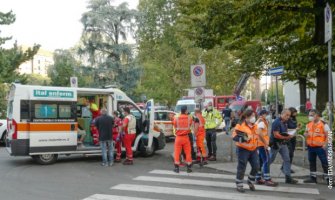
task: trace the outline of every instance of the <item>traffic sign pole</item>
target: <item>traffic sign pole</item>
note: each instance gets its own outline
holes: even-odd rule
[[[332,47],[331,49],[332,43],[332,13],[330,5],[327,2],[327,4],[324,11],[325,25],[325,42],[329,43],[328,44],[328,101],[329,105],[328,109],[329,119],[329,126],[331,131],[332,129],[332,124],[333,120],[332,116],[333,105],[332,100],[333,102],[332,95],[333,86],[332,83]]]
[[[283,74],[284,72],[284,66],[280,66],[275,68],[269,69],[268,74],[272,76],[275,76],[276,80],[276,100],[275,105],[276,109],[275,114],[277,118],[279,114],[278,106],[279,102],[278,98],[279,100],[278,83],[278,76]]]

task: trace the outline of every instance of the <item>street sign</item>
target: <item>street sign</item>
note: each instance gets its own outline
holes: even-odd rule
[[[70,77],[70,81],[71,87],[78,87],[78,82],[77,77]]]
[[[324,10],[324,14],[325,22],[324,20],[325,28],[325,43],[326,43],[330,40],[332,39],[332,13],[330,5],[329,6],[328,2]]]
[[[242,101],[243,99],[243,97],[241,96],[237,96],[236,99],[238,101]]]
[[[284,66],[280,66],[278,67],[277,67],[269,69],[268,74],[272,76],[278,76],[283,74],[284,72]]]
[[[206,72],[205,65],[203,64],[199,65],[191,65],[190,69],[191,73],[191,86],[194,87],[202,87],[206,86]]]
[[[195,102],[199,102],[199,103],[204,101],[205,97],[205,89],[202,87],[197,87],[195,90],[194,94],[195,100]]]

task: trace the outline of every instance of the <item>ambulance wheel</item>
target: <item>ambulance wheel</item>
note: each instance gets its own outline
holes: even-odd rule
[[[153,143],[150,148],[146,147],[144,147],[145,149],[146,150],[142,151],[142,156],[144,157],[148,157],[153,156],[156,150],[157,141],[155,140],[154,139]]]
[[[56,154],[41,154],[43,155],[38,155],[32,156],[34,160],[38,163],[42,165],[47,165],[55,163],[58,157],[58,155]]]

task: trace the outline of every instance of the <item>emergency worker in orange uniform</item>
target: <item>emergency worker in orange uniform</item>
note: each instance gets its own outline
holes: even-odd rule
[[[255,114],[253,110],[247,109],[242,115],[240,123],[236,125],[232,135],[233,139],[236,143],[237,148],[236,149],[238,160],[236,180],[237,191],[243,193],[246,191],[243,188],[243,182],[246,168],[248,161],[251,165],[251,171],[248,177],[248,185],[251,191],[255,191],[254,183],[255,181],[255,177],[258,171],[259,165],[259,160],[257,152],[258,135],[257,130],[257,125],[255,124],[256,120]]]
[[[186,156],[187,170],[188,173],[192,172],[191,167],[192,162],[191,153],[191,146],[188,134],[190,133],[190,129],[193,121],[191,116],[187,115],[187,106],[182,106],[181,109],[181,113],[179,116],[175,116],[173,121],[173,125],[175,129],[176,139],[175,137],[174,154],[174,161],[175,167],[174,172],[179,173],[180,157],[181,151],[183,150]]]
[[[310,178],[303,181],[306,183],[317,183],[316,160],[317,156],[320,159],[324,173],[324,177],[329,185],[328,168],[328,164],[326,151],[328,134],[331,131],[328,125],[320,119],[320,112],[312,109],[309,113],[309,120],[310,122],[306,125],[306,129],[305,133],[308,149],[308,158],[310,165]]]
[[[260,166],[259,170],[256,176],[256,183],[261,185],[264,184],[268,186],[275,186],[279,185],[271,180],[269,165],[270,158],[269,149],[269,140],[270,142],[268,127],[269,127],[268,122],[266,118],[268,114],[269,113],[265,110],[261,110],[259,113],[259,118],[256,123],[259,137],[258,144],[258,148],[257,148],[259,156]]]
[[[204,163],[202,164],[207,164],[207,156],[206,149],[204,143],[205,136],[206,134],[204,126],[205,124],[205,119],[203,118],[201,110],[198,108],[195,109],[194,124],[194,133],[196,137],[196,145],[199,152],[200,150],[201,157],[197,155],[197,162],[201,162],[201,158],[202,157],[203,158],[202,162]]]

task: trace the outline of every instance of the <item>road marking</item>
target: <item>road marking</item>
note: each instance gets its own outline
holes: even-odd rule
[[[282,200],[307,200],[306,198],[300,199],[296,198],[278,197],[262,195],[251,194],[249,191],[248,194],[243,194],[236,192],[237,193],[222,192],[203,190],[194,189],[176,188],[166,187],[152,186],[144,185],[124,184],[120,184],[110,188],[110,189],[115,190],[129,191],[142,192],[156,193],[161,194],[165,194],[185,196],[200,197],[208,199],[212,198],[215,199],[221,199],[238,200],[245,199],[243,198],[250,200],[267,200],[271,199]]]
[[[84,199],[82,200],[159,200],[157,199],[140,198],[135,197],[123,196],[110,195],[100,194],[95,194],[91,196]]]
[[[178,174],[170,170],[153,170],[148,173],[154,174],[169,175],[180,176],[197,177],[204,178],[223,179],[235,180],[236,179],[236,175],[221,174],[209,173],[193,172],[191,173],[181,172]],[[285,181],[285,179],[279,178],[274,178],[272,179],[276,182],[284,183]],[[299,184],[303,184],[303,179],[297,179]],[[308,185],[316,185],[314,184],[305,184]]]
[[[236,184],[233,182],[229,182],[209,181],[197,180],[193,179],[171,178],[162,177],[144,176],[139,176],[133,179],[134,180],[141,181],[162,182],[167,183],[171,183],[185,185],[191,185],[204,186],[228,188],[236,188]],[[276,186],[278,187],[271,187],[267,186],[257,185],[255,190],[269,191],[282,192],[291,193],[312,194],[319,194],[319,189],[309,188],[286,187]]]

